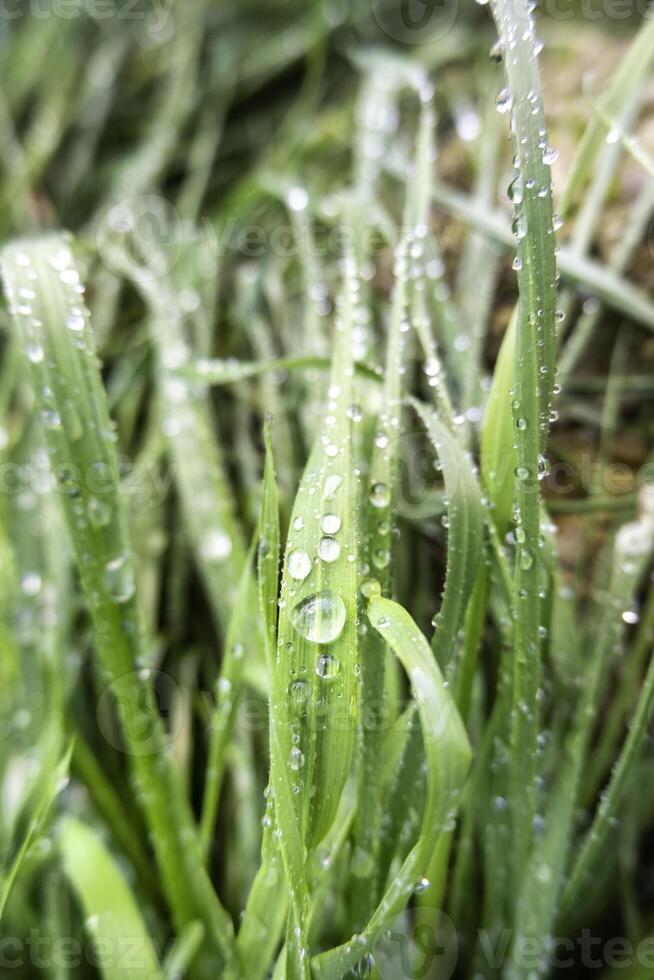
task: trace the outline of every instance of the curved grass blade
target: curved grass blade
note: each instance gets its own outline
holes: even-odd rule
[[[1,254],[5,288],[27,358],[52,470],[55,476],[95,632],[98,655],[109,675],[133,771],[139,788],[162,878],[164,891],[178,929],[199,919],[207,930],[207,947],[195,969],[198,975],[232,956],[232,925],[203,869],[191,814],[172,761],[149,675],[142,673],[150,652],[135,589],[135,577],[119,484],[114,436],[83,296],[83,290],[67,236],[52,236],[7,245]],[[143,746],[143,732],[148,736],[147,746]]]
[[[72,745],[58,758],[61,749],[59,740],[55,738],[44,756],[33,791],[29,793],[21,811],[17,816],[14,829],[16,838],[12,843],[10,854],[3,858],[0,870],[0,921],[2,921],[7,902],[29,848],[45,825],[63,781],[67,779],[72,751]]]
[[[96,954],[100,971],[105,980],[165,980],[154,947],[142,917],[136,900],[115,861],[97,834],[87,825],[72,817],[66,817],[61,824],[58,837],[65,871],[78,896],[85,914],[85,926],[92,939],[97,943]]]
[[[448,538],[446,578],[442,601],[432,642],[432,647],[441,669],[445,671],[454,656],[457,638],[474,585],[483,547],[484,510],[479,486],[471,458],[436,414],[413,397],[410,402],[421,419],[437,454],[443,474],[448,502]]]
[[[384,931],[389,928],[408,902],[421,875],[425,873],[431,856],[438,841],[451,831],[451,823],[470,764],[471,754],[467,736],[454,702],[445,684],[427,641],[406,611],[395,602],[376,595],[369,601],[368,614],[371,623],[382,635],[402,664],[409,677],[420,719],[427,767],[426,799],[419,837],[364,929],[349,942],[316,957],[312,961],[313,974],[322,980],[337,980],[364,958]]]
[[[243,570],[246,549],[220,447],[215,437],[215,428],[205,382],[186,380],[181,369],[191,361],[191,352],[184,336],[184,313],[178,295],[167,278],[158,277],[156,265],[134,261],[117,240],[107,239],[103,244],[115,269],[121,269],[126,277],[133,282],[151,311],[150,328],[156,355],[157,377],[162,415],[162,429],[167,440],[182,503],[183,513],[196,560],[219,628],[225,629],[232,611],[236,586]],[[138,215],[128,211],[126,205],[126,218],[135,229],[138,225]],[[134,235],[136,245],[142,245]]]

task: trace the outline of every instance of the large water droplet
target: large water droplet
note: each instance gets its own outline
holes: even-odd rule
[[[290,617],[293,626],[303,638],[313,643],[325,644],[333,642],[341,633],[345,624],[346,610],[342,598],[336,593],[330,590],[323,590],[305,597],[291,610]]]

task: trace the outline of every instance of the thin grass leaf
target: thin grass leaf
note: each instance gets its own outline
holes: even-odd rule
[[[629,52],[620,62],[606,90],[597,102],[598,112],[592,116],[577,151],[561,202],[560,209],[563,216],[567,215],[579,193],[588,179],[604,141],[605,129],[602,117],[619,118],[632,95],[640,86],[646,78],[654,62],[654,25],[650,20],[645,20],[631,45]]]
[[[284,808],[283,803],[289,804],[289,794],[285,789],[279,798],[282,803],[275,806],[275,781],[284,778],[284,767],[276,776],[274,770],[278,759],[277,742],[271,742],[271,778],[264,817],[260,865],[248,897],[237,939],[243,970],[250,980],[258,980],[265,974],[279,941],[287,915],[287,903],[282,856],[288,838],[289,846],[302,846],[290,829],[281,848],[274,828],[281,828],[280,821],[289,822],[294,820],[293,807]],[[265,420],[264,433],[266,452],[259,529],[258,567],[260,608],[264,621],[264,639],[267,663],[270,676],[271,704],[277,704],[284,694],[275,685],[276,668],[275,664],[279,582],[280,537],[278,496],[269,420]],[[301,892],[306,890],[306,883],[298,861],[301,856],[301,849],[294,857],[287,855],[285,863],[286,879]],[[284,712],[283,700],[278,706],[282,716]]]
[[[30,847],[45,828],[57,796],[68,777],[73,744],[60,755],[61,750],[59,742],[55,736],[43,759],[33,789],[26,799],[23,808],[14,821],[14,835],[9,854],[2,856],[2,867],[0,867],[0,921],[2,921],[7,903],[23,863]]]
[[[446,670],[455,653],[457,639],[474,585],[483,545],[484,510],[479,485],[471,458],[436,415],[419,401],[412,398],[411,403],[423,423],[437,455],[444,479],[448,505],[448,542],[445,587],[432,642],[435,655],[442,670]]]
[[[654,700],[654,660],[652,660],[639,696],[626,741],[611,774],[608,785],[602,794],[596,815],[584,838],[561,899],[559,910],[562,916],[569,912],[587,884],[600,857],[636,763],[645,738]],[[623,526],[618,533],[615,546],[615,561],[610,589],[613,600],[613,620],[599,652],[605,656],[598,657],[596,690],[601,694],[607,667],[607,655],[612,648],[605,649],[605,644],[612,641],[622,625],[622,613],[627,609],[654,548],[654,507],[652,487],[648,485],[643,489],[641,498],[643,513],[638,521]],[[586,739],[590,736],[592,720],[592,702],[585,701],[583,713],[586,717]]]
[[[519,530],[517,537],[515,576],[515,619],[511,745],[510,797],[515,838],[514,865],[519,874],[527,854],[536,807],[537,744],[539,711],[537,696],[540,679],[540,536],[539,475],[541,458],[547,438],[554,379],[556,272],[550,167],[552,161],[541,95],[533,20],[527,4],[497,0],[492,7],[504,56],[507,90],[501,97],[510,100],[516,169],[512,190],[515,213],[513,229],[517,242],[519,300],[517,316],[512,408],[516,437],[516,500]]]
[[[654,305],[643,290],[636,287],[607,267],[591,259],[578,256],[564,244],[557,250],[557,266],[561,277],[601,300],[608,308],[616,310],[650,330],[654,330]],[[433,187],[433,197],[436,204],[447,212],[457,216],[509,249],[516,250],[516,241],[503,215],[488,210],[475,200],[435,180]]]
[[[603,616],[591,662],[584,667],[584,685],[571,728],[565,739],[565,754],[549,801],[545,819],[545,832],[535,845],[523,882],[516,926],[516,942],[541,939],[550,934],[555,917],[569,913],[573,902],[587,882],[589,872],[610,827],[610,819],[624,789],[625,779],[633,764],[644,734],[651,705],[653,677],[648,677],[638,702],[633,726],[618,765],[612,777],[610,796],[604,795],[595,819],[575,860],[570,878],[561,894],[571,847],[575,806],[578,799],[583,768],[594,725],[597,704],[601,700],[611,657],[623,625],[622,612],[628,607],[654,543],[654,520],[651,511],[646,511],[641,521],[622,527],[616,538],[609,592],[612,599]],[[529,971],[520,966],[519,959],[513,963],[511,976],[527,978]]]
[[[236,713],[243,685],[246,647],[252,632],[248,621],[251,616],[250,602],[254,586],[254,578],[252,565],[256,539],[246,557],[225,639],[225,647],[215,688],[215,703],[210,722],[211,734],[209,740],[207,765],[205,771],[205,788],[200,823],[201,847],[206,860],[209,854],[214,832],[221,787],[225,769],[227,749],[232,738]]]
[[[405,610],[392,601],[376,595],[368,604],[368,616],[373,627],[381,632],[408,674],[420,718],[427,768],[426,798],[419,837],[364,929],[347,943],[314,958],[312,964],[313,973],[322,980],[336,980],[364,958],[384,931],[389,928],[408,902],[420,878],[425,872],[438,840],[448,833],[470,765],[471,753],[465,730],[426,639]]]
[[[82,822],[72,817],[66,817],[59,828],[58,839],[65,871],[77,894],[85,915],[85,927],[92,941],[97,944],[96,956],[103,980],[163,980],[163,974],[152,942],[138,907],[137,901],[116,862],[95,831]]]

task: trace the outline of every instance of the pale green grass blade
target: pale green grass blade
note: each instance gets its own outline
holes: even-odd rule
[[[654,660],[652,660],[637,702],[625,744],[612,770],[608,785],[602,793],[598,810],[591,826],[587,832],[573,866],[560,903],[560,911],[563,916],[569,912],[587,885],[605,846],[620,804],[647,734],[654,700]],[[616,540],[616,561],[611,589],[615,617],[627,608],[654,548],[654,508],[652,487],[648,484],[642,492],[643,514],[639,521],[624,525],[618,533]],[[608,641],[612,640],[622,624],[621,618],[608,631]],[[602,657],[597,670],[606,672],[606,658]],[[592,707],[588,704],[589,724],[592,717]],[[601,675],[598,679],[601,694],[602,680]]]
[[[547,438],[554,380],[556,271],[550,168],[552,153],[547,143],[547,130],[541,94],[533,20],[527,4],[497,0],[492,7],[502,48],[508,90],[502,97],[511,101],[512,134],[516,158],[512,195],[515,211],[513,228],[517,243],[519,302],[517,316],[512,407],[516,438],[516,501],[518,522],[515,574],[515,617],[511,743],[510,801],[515,838],[514,867],[520,875],[528,850],[536,807],[537,741],[539,726],[538,690],[540,679],[540,537],[539,478],[540,462]]]
[[[438,840],[451,831],[451,823],[470,764],[471,754],[467,736],[455,705],[445,684],[428,643],[407,612],[393,601],[378,596],[369,600],[368,613],[372,627],[379,630],[398,658],[409,676],[421,723],[427,770],[427,791],[419,837],[365,928],[347,943],[314,958],[312,968],[315,975],[323,980],[336,980],[363,959],[383,932],[391,926],[408,901],[425,871]]]
[[[591,259],[578,256],[569,248],[562,244],[557,253],[557,264],[561,277],[597,297],[608,307],[621,313],[650,330],[654,330],[654,305],[644,291],[634,286],[614,271]],[[477,228],[489,237],[509,249],[516,250],[516,241],[504,217],[488,210],[473,199],[438,182],[434,182],[433,189],[434,200],[438,206]]]
[[[167,742],[149,678],[141,671],[149,653],[135,589],[135,578],[119,485],[114,436],[78,272],[66,237],[53,236],[9,245],[1,253],[4,285],[27,358],[51,465],[55,475],[94,628],[99,657],[110,676],[128,748],[162,876],[164,890],[178,927],[198,919],[205,923],[209,947],[218,962],[231,956],[232,925],[202,868],[191,815],[167,751]],[[143,750],[143,731],[149,734],[148,748]]]
[[[24,805],[25,814],[19,814],[15,824],[19,837],[11,843],[11,849],[8,855],[2,855],[2,865],[0,869],[0,921],[2,921],[6,905],[30,846],[44,829],[62,784],[67,780],[72,750],[72,745],[59,758],[60,744],[55,740],[43,758],[34,789],[29,795]]]
[[[210,733],[205,779],[205,786],[200,823],[201,847],[206,862],[209,855],[214,830],[220,792],[225,771],[227,749],[232,737],[236,713],[243,685],[246,648],[252,634],[249,622],[252,612],[250,603],[254,590],[253,558],[255,545],[253,544],[245,560],[230,620],[226,631],[224,651],[215,688],[215,704],[210,720]]]
[[[570,731],[565,737],[564,756],[545,814],[545,833],[538,839],[524,878],[517,919],[517,941],[540,941],[551,932],[556,914],[562,918],[570,913],[574,900],[588,883],[588,875],[610,828],[610,818],[614,813],[644,734],[651,705],[653,678],[649,675],[638,702],[634,722],[622,755],[611,779],[610,792],[603,795],[597,815],[574,862],[570,878],[561,894],[562,884],[566,875],[566,861],[570,858],[575,809],[596,715],[596,705],[601,702],[611,659],[623,628],[622,613],[628,608],[654,543],[654,521],[651,512],[646,512],[641,521],[623,526],[616,538],[609,591],[612,599],[602,616],[596,648],[591,651],[589,664],[584,666],[584,685]],[[529,971],[514,963],[511,976],[527,978]]]
[[[598,101],[598,113],[592,117],[577,151],[561,202],[561,213],[565,216],[570,210],[577,196],[587,181],[600,151],[605,135],[605,128],[601,117],[618,118],[635,90],[644,82],[654,63],[654,24],[646,19],[636,36],[626,57],[622,59],[607,88]]]
[[[58,839],[65,871],[77,894],[85,915],[85,927],[92,941],[97,944],[97,960],[104,980],[163,980],[163,974],[152,942],[140,912],[137,901],[116,862],[95,831],[74,817],[66,817],[59,829]]]
[[[434,412],[415,399],[411,399],[411,403],[423,423],[437,455],[443,475],[448,502],[448,541],[446,579],[441,605],[438,613],[432,645],[442,671],[450,664],[456,651],[457,639],[473,587],[482,553],[484,512],[479,485],[471,458]]]
[[[216,386],[233,383],[268,373],[278,373],[283,377],[285,372],[290,372],[315,369],[330,371],[331,361],[327,358],[315,356],[277,358],[264,361],[245,362],[247,361],[209,359],[199,360],[182,370],[182,374],[192,380]],[[354,369],[360,376],[378,383],[382,381],[381,373],[368,367],[363,363],[357,362]]]
[[[331,825],[350,766],[353,748],[358,666],[356,614],[357,571],[356,478],[352,457],[350,407],[354,404],[351,337],[356,301],[355,273],[349,260],[346,264],[326,418],[302,478],[292,512],[282,579],[277,664],[280,688],[288,702],[290,728],[297,752],[285,764],[290,766],[292,784],[300,788],[297,796],[299,820],[309,846],[319,842]]]
[[[511,396],[515,367],[515,341],[517,318],[517,307],[507,327],[496,363],[491,388],[485,410],[481,433],[481,474],[491,508],[491,516],[502,538],[506,532],[512,517],[515,483],[516,456],[515,447],[515,425],[511,408]]]
[[[298,834],[280,829],[296,819],[292,807],[284,809],[283,802],[289,803],[289,793],[284,789],[280,798],[282,805],[273,805],[277,743],[271,743],[271,783],[264,817],[260,865],[248,897],[237,939],[243,971],[252,980],[258,980],[265,975],[281,936],[287,914],[287,901],[281,848],[277,838],[280,833],[285,834],[283,846],[298,847],[297,854],[286,857],[286,877],[294,888],[306,889],[301,863],[302,849]],[[264,639],[267,663],[271,678],[271,702],[279,712],[280,723],[284,721],[283,693],[275,687],[275,666],[279,581],[280,538],[278,494],[271,440],[270,423],[266,421],[264,432],[266,451],[259,531],[258,571],[260,608],[264,623]],[[283,767],[277,779],[283,778]]]
[[[120,242],[109,239],[103,243],[115,269],[121,269],[137,288],[151,311],[149,324],[157,360],[157,379],[162,413],[161,428],[167,440],[186,523],[197,563],[218,625],[225,629],[232,611],[235,592],[245,561],[245,545],[220,446],[215,436],[216,427],[208,400],[208,391],[201,381],[193,382],[184,377],[182,370],[191,360],[191,351],[185,336],[185,316],[178,292],[168,276],[162,277],[154,259],[165,261],[162,255],[151,256],[149,264],[133,261]],[[126,205],[125,219],[131,228],[138,227],[139,214],[130,212]],[[161,218],[163,234],[165,215]]]

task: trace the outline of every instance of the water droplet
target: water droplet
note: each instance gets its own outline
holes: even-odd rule
[[[325,480],[323,491],[323,495],[324,499],[333,499],[343,482],[343,477],[336,474],[330,474]]]
[[[44,352],[42,346],[35,344],[27,344],[26,351],[27,357],[30,362],[34,364],[41,363],[44,358]]]
[[[299,581],[303,581],[308,576],[311,571],[312,566],[310,557],[306,551],[302,549],[295,549],[288,554],[287,567],[289,575],[293,578]]]
[[[232,553],[232,542],[230,538],[223,530],[213,528],[207,532],[200,546],[200,552],[201,556],[205,561],[212,562],[219,562],[224,560]]]
[[[118,603],[123,603],[131,599],[135,592],[135,583],[132,565],[126,556],[122,555],[108,562],[105,568],[105,581],[111,597]]]
[[[389,506],[391,498],[390,490],[387,485],[381,482],[372,484],[369,494],[369,500],[372,505],[377,508],[383,508]]]
[[[333,562],[337,560],[340,554],[340,545],[334,538],[328,537],[322,537],[319,543],[318,549],[319,557],[324,561],[329,562]]]
[[[92,525],[96,527],[101,527],[105,526],[109,523],[111,516],[111,507],[107,502],[96,497],[91,497],[88,502],[87,508],[89,519]]]
[[[301,750],[297,746],[293,746],[290,751],[289,760],[289,766],[294,771],[300,771],[304,765],[305,761],[305,757]]]
[[[548,166],[552,166],[558,158],[559,154],[557,149],[550,145],[546,145],[543,151],[543,163]]]
[[[24,594],[31,597],[35,596],[40,592],[42,585],[42,580],[40,575],[34,572],[30,572],[23,575],[21,579],[21,588]]]
[[[362,595],[366,598],[372,598],[373,596],[381,594],[381,586],[378,580],[374,578],[369,578],[363,582],[360,588]]]
[[[332,535],[337,534],[341,527],[341,520],[339,516],[331,513],[323,516],[321,524],[321,528],[325,534]]]
[[[291,610],[290,617],[292,623],[297,632],[305,639],[312,643],[325,644],[333,642],[341,633],[345,624],[346,616],[345,605],[341,596],[330,590],[323,590],[305,597]]]
[[[499,113],[504,114],[510,110],[513,104],[513,98],[511,90],[509,87],[504,87],[498,94],[496,98],[496,108]]]
[[[287,196],[287,202],[290,209],[296,212],[301,212],[307,208],[309,201],[309,197],[307,192],[302,186],[295,186],[290,189]]]
[[[327,653],[323,653],[317,659],[315,671],[320,678],[329,680],[335,677],[340,672],[340,661],[335,657]]]

